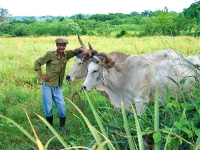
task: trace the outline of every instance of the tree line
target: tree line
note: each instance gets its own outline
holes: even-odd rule
[[[5,37],[12,37],[35,36],[58,36],[81,35],[108,36],[113,36],[118,38],[124,36],[135,36],[139,37],[143,36],[166,35],[174,36],[185,35],[193,35],[195,32],[195,36],[199,35],[199,25],[200,15],[199,10],[200,2],[196,2],[191,4],[188,8],[184,9],[184,11],[180,13],[169,11],[166,7],[162,10],[150,11],[146,10],[140,13],[134,11],[129,14],[116,13],[87,15],[81,14],[77,14],[69,17],[65,16],[43,16],[39,18],[34,16],[24,17],[13,17],[9,14],[8,10],[0,7],[0,36]]]

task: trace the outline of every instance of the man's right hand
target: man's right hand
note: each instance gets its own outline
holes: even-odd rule
[[[40,77],[46,82],[48,82],[50,79],[50,77],[45,75],[41,75]]]
[[[47,82],[50,80],[50,77],[46,75],[43,75],[41,70],[39,68],[37,71],[39,75],[41,78],[42,79]]]

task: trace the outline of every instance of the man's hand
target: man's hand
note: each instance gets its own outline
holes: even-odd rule
[[[45,75],[41,75],[40,77],[46,82],[48,82],[50,79],[50,77]]]
[[[39,75],[41,78],[42,79],[47,82],[50,80],[50,77],[46,75],[43,75],[41,70],[39,68],[37,71]]]
[[[90,53],[89,54],[89,50],[82,48],[80,48],[80,50],[85,57],[89,57]]]

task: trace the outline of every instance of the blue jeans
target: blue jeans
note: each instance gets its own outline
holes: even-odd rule
[[[58,87],[49,86],[45,86],[45,82],[43,80],[42,85],[42,95],[43,105],[45,113],[46,116],[50,116],[54,115],[52,113],[52,102],[54,102],[57,108],[58,113],[60,117],[66,117],[66,108],[64,99],[61,87],[60,86],[59,84]]]

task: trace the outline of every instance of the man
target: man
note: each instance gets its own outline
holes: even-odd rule
[[[43,81],[42,84],[42,96],[44,111],[46,116],[46,120],[52,125],[53,125],[52,103],[52,101],[54,102],[57,108],[59,117],[60,117],[60,125],[59,130],[65,133],[66,133],[66,129],[64,128],[66,116],[66,108],[64,99],[61,87],[62,85],[66,67],[67,61],[71,58],[81,53],[86,56],[90,55],[89,54],[88,51],[82,48],[80,48],[73,50],[65,50],[66,46],[69,42],[64,38],[58,38],[55,40],[57,49],[53,51],[48,51],[44,56],[37,59],[34,64],[34,70],[37,71]],[[43,65],[46,64],[46,74],[43,74],[41,70],[41,66]]]

